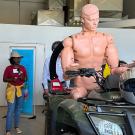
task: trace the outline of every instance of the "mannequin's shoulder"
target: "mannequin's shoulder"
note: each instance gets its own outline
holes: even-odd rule
[[[63,41],[64,48],[65,47],[72,47],[73,41],[73,39],[75,35],[75,34],[68,37],[66,37]]]
[[[113,40],[113,36],[111,34],[102,32],[97,32],[98,37],[102,38],[108,41]]]
[[[65,38],[63,41],[63,43],[64,47],[73,47],[73,43],[75,39],[76,40],[77,38],[77,40],[81,39],[84,35],[80,32],[81,33],[76,33],[72,35],[70,35],[70,36]]]
[[[85,37],[85,32],[80,32],[75,34],[74,33],[73,38],[79,39]]]
[[[74,39],[85,37],[83,36],[85,35],[84,32],[81,32],[73,34],[63,40],[68,41],[72,41]]]
[[[112,35],[108,33],[102,32],[97,32],[97,35],[105,37],[112,37]]]

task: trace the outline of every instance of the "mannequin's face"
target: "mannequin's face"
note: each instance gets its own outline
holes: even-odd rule
[[[99,19],[99,14],[98,13],[94,13],[96,14],[84,16],[80,19],[82,19],[82,23],[84,31],[96,31],[97,27],[98,27]]]

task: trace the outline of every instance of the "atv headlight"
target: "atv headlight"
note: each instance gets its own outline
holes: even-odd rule
[[[123,135],[123,133],[121,127],[117,124],[113,122],[111,122],[107,120],[105,120],[101,118],[93,116],[91,116],[91,119],[95,126],[97,130],[100,135]]]
[[[122,131],[119,125],[116,124],[112,122],[105,120],[101,120],[98,125],[98,127],[97,127],[101,135],[123,135]]]

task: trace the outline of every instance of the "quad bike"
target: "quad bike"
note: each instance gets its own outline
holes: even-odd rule
[[[108,91],[104,90],[101,94],[101,98],[97,99],[98,98],[87,98],[89,97],[80,98],[77,100],[72,99],[69,94],[71,90],[64,89],[56,74],[56,61],[57,57],[61,50],[64,47],[60,44],[55,50],[52,55],[50,63],[50,70],[51,88],[48,95],[43,96],[46,101],[45,125],[45,135],[135,135],[135,124],[134,120],[135,112],[135,107],[134,103],[135,97],[131,103],[128,97],[127,101],[124,97],[129,91],[134,95],[135,87],[135,77],[133,76],[129,79],[126,75],[121,77],[120,87],[120,91]],[[66,75],[73,76],[79,76],[94,77],[96,82],[103,88],[104,79],[101,79],[98,74],[94,69],[89,69],[83,68],[76,71],[67,71]],[[122,90],[122,95],[120,94]]]

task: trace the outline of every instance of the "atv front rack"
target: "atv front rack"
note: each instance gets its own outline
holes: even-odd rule
[[[132,110],[134,109],[135,111],[135,105],[131,104],[130,104],[126,102],[122,99],[108,100],[104,99],[88,98],[79,98],[78,101],[88,106],[88,108],[91,107],[95,107],[96,109],[96,111],[93,111],[89,110],[86,112],[84,112],[86,115],[96,134],[97,135],[101,135],[98,128],[95,123],[95,122],[92,118],[93,116],[99,118],[100,116],[103,120],[104,121],[108,118],[109,121],[113,120],[112,121],[117,124],[118,123],[112,119],[114,119],[118,120],[117,119],[117,117],[120,117],[121,121],[123,121],[123,123],[124,124],[120,125],[120,129],[121,127],[123,134],[121,135],[135,135],[135,122],[133,118],[134,116],[135,118],[135,113],[129,111],[130,109]],[[109,110],[104,108],[109,108],[113,111],[107,111]],[[118,111],[119,112],[113,110],[115,107]],[[96,104],[95,102],[99,102]],[[108,122],[109,123],[110,125],[110,122]],[[121,110],[123,111],[119,111]],[[113,118],[111,118],[112,116]],[[101,111],[98,111],[99,110]]]
[[[116,126],[117,124],[120,128],[122,132],[122,135],[135,135],[135,125],[134,121],[133,116],[135,116],[135,114],[131,114],[129,111],[125,111],[121,113],[111,112],[87,112],[85,113],[88,119],[92,126],[94,131],[95,131],[96,135],[100,135],[103,133],[100,133],[100,129],[98,129],[102,127],[98,127],[95,123],[95,122],[92,117],[94,116],[95,119],[97,116],[98,120],[100,116],[101,117],[103,121],[102,123],[102,125],[104,121],[106,121],[107,116],[109,120],[109,121],[105,123],[106,124],[106,128],[111,127],[112,127],[111,123],[113,122],[109,122],[111,121],[111,117],[115,117],[116,120],[118,118],[116,117],[121,117],[121,121],[122,120],[125,122],[123,123],[118,124],[115,120],[114,122]],[[105,129],[107,133],[107,131],[109,129]],[[115,135],[120,135],[116,133]]]

